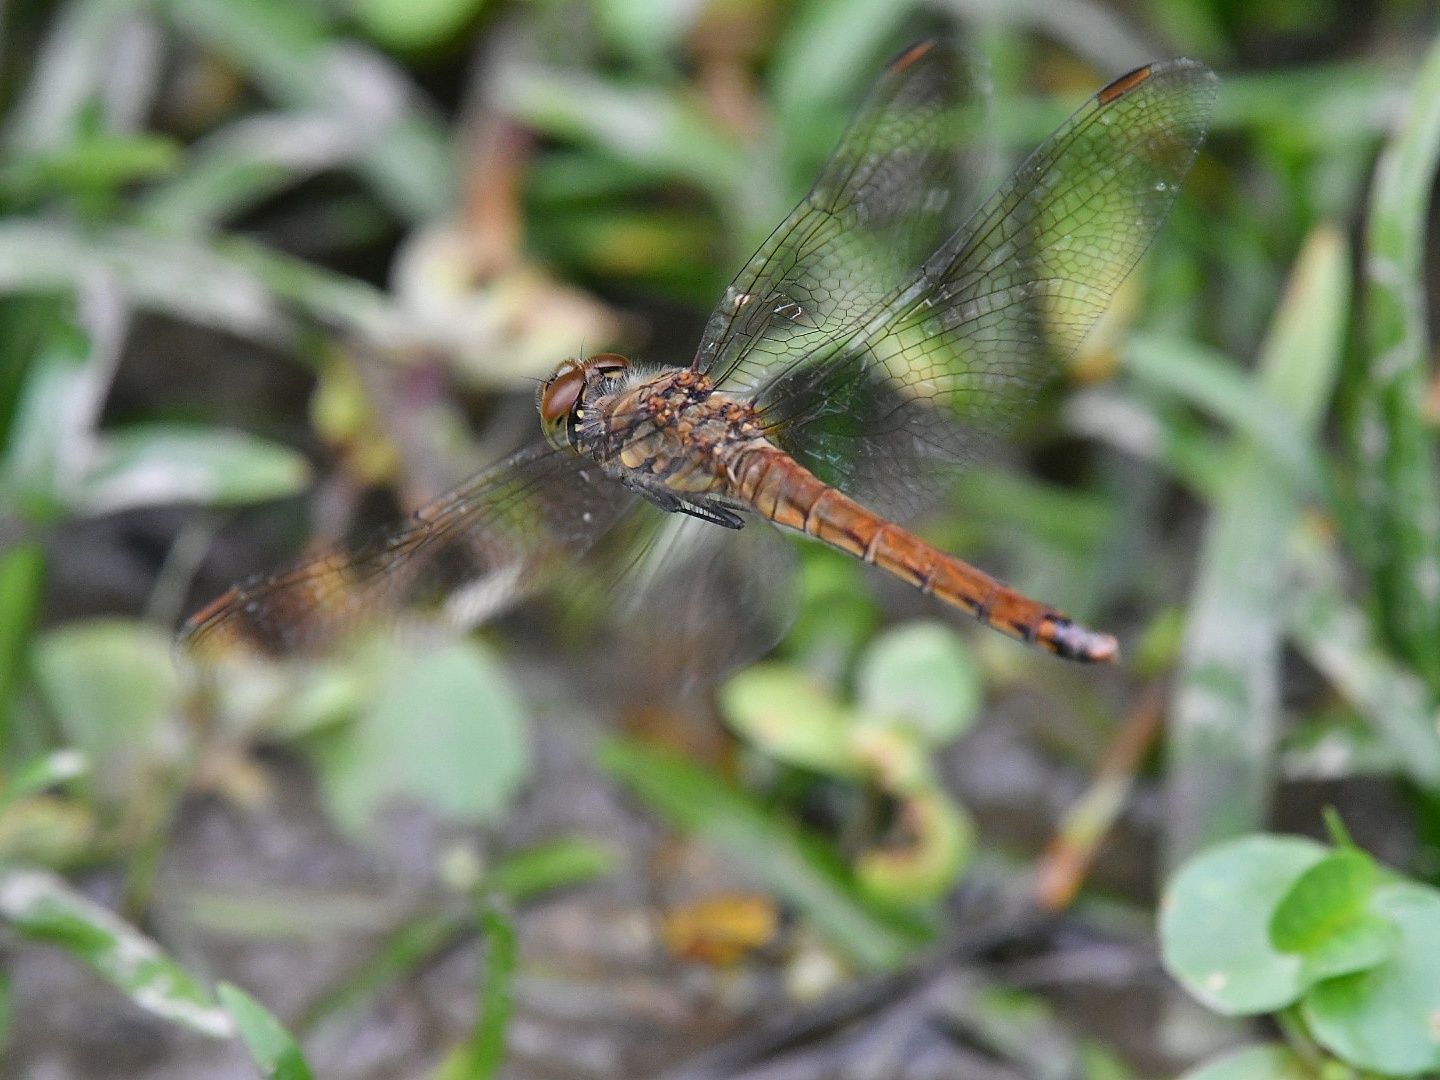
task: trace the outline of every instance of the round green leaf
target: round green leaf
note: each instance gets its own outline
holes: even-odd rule
[[[183,736],[177,721],[180,686],[173,660],[170,636],[147,624],[121,619],[99,619],[71,623],[42,634],[33,646],[32,664],[42,695],[69,743],[86,754],[92,765],[86,780],[105,798],[130,799],[155,768],[168,764],[180,749]]]
[[[1393,923],[1372,913],[1362,913],[1359,917],[1326,938],[1322,944],[1304,954],[1301,978],[1303,984],[1309,986],[1326,979],[1371,969],[1390,959],[1401,944],[1400,932]]]
[[[1162,904],[1159,929],[1163,965],[1189,992],[1212,1009],[1226,1015],[1249,1015],[1276,1010],[1296,1000],[1303,989],[1300,957],[1278,952],[1271,943],[1269,929],[1274,910],[1302,873],[1325,857],[1328,850],[1318,843],[1301,838],[1261,834],[1241,838],[1210,849],[1189,861],[1169,882]]]
[[[374,661],[379,669],[374,698],[352,724],[317,741],[315,759],[323,793],[336,820],[350,832],[364,833],[382,803],[395,798],[412,798],[458,819],[489,820],[501,812],[530,769],[525,713],[501,666],[475,641],[458,641],[425,651],[395,650]]]
[[[1314,1074],[1290,1048],[1278,1044],[1243,1048],[1186,1071],[1178,1080],[1313,1080]]]
[[[982,702],[982,689],[979,671],[965,644],[954,630],[939,622],[917,622],[895,628],[878,637],[861,658],[857,675],[857,711],[868,717],[900,719],[916,729],[931,743],[951,742],[969,728]]]
[[[1362,851],[1351,848],[1334,852],[1304,872],[1277,906],[1270,924],[1271,943],[1282,952],[1305,953],[1318,949],[1332,936],[1358,919],[1363,913],[1378,876],[1372,859]]]
[[[1389,1075],[1404,1076],[1440,1071],[1440,891],[1413,883],[1396,883],[1377,888],[1371,898],[1370,911],[1397,927],[1400,941],[1389,960],[1369,970],[1319,982],[1309,990],[1302,1002],[1305,1017],[1316,1040],[1351,1065]]]
[[[484,0],[355,0],[354,9],[357,19],[375,40],[390,48],[402,50],[417,50],[441,45],[452,39],[482,8]]]
[[[853,775],[859,770],[846,738],[852,717],[843,705],[800,670],[785,664],[765,663],[752,666],[733,677],[721,689],[717,698],[722,712],[732,729],[773,757],[786,762],[830,774]]]

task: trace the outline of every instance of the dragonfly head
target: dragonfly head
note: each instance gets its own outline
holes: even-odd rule
[[[584,359],[568,359],[560,364],[555,371],[540,387],[537,394],[537,403],[543,431],[548,442],[557,449],[574,448],[576,428],[581,421],[590,396],[598,386],[623,377],[629,370],[629,361],[618,354],[607,353],[593,355]]]

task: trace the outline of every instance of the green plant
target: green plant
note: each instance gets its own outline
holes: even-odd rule
[[[1190,859],[1170,881],[1162,904],[1160,939],[1166,969],[1205,1005],[1226,1016],[1276,1015],[1288,1044],[1254,1049],[1186,1073],[1187,1080],[1284,1076],[1330,1077],[1335,1061],[1374,1076],[1412,1076],[1440,1070],[1440,1043],[1433,1018],[1440,1013],[1440,972],[1433,960],[1440,950],[1440,891],[1385,869],[1343,837],[1334,849],[1303,838],[1257,834],[1219,844]]]

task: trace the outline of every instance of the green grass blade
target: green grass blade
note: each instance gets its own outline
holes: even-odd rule
[[[1345,573],[1333,542],[1322,537],[1315,526],[1300,529],[1291,550],[1297,573],[1287,605],[1287,622],[1296,645],[1306,658],[1360,712],[1391,748],[1398,765],[1411,780],[1426,790],[1440,794],[1440,704],[1416,673],[1395,662],[1377,639],[1372,621],[1345,595]]]
[[[722,207],[734,203],[748,177],[746,157],[738,143],[715,124],[680,85],[635,85],[606,80],[590,74],[538,65],[514,63],[503,67],[496,89],[497,104],[523,122],[550,137],[599,147],[655,180],[679,180],[696,185]]]
[[[584,883],[609,874],[616,869],[620,856],[611,846],[585,838],[568,836],[511,854],[497,863],[487,878],[486,885],[492,891],[506,896],[511,902],[518,903],[544,892]]]
[[[85,234],[62,224],[25,220],[0,223],[0,292],[45,293],[76,290],[98,270],[109,271],[127,299],[139,307],[281,347],[293,341],[294,323],[285,307],[293,305],[313,317],[367,338],[383,337],[399,317],[387,295],[360,280],[319,268],[237,236],[209,242],[201,238],[159,235],[117,226]]]
[[[136,217],[141,223],[167,231],[193,232],[213,228],[292,185],[327,170],[347,168],[359,151],[361,136],[336,119],[311,113],[271,113],[242,118],[205,136],[190,149],[183,171],[140,194]]]
[[[1404,123],[1383,153],[1375,172],[1364,261],[1365,351],[1370,363],[1350,420],[1364,519],[1369,525],[1362,549],[1374,575],[1381,619],[1394,644],[1434,687],[1440,687],[1440,477],[1435,466],[1435,431],[1423,412],[1429,363],[1425,320],[1424,269],[1429,204],[1440,153],[1440,44],[1434,44],[1419,71]]]
[[[1261,826],[1268,810],[1277,722],[1282,581],[1287,545],[1300,511],[1299,497],[1286,476],[1251,439],[1244,439],[1238,446],[1204,543],[1174,698],[1170,726],[1167,859],[1172,868],[1207,844]],[[1306,435],[1317,428],[1337,373],[1346,318],[1349,277],[1345,240],[1338,230],[1322,226],[1304,248],[1262,354],[1258,376],[1262,391],[1289,411],[1289,422]]]
[[[925,941],[923,928],[880,915],[859,896],[845,868],[822,846],[773,817],[743,794],[693,763],[629,742],[614,740],[603,746],[599,763],[676,827],[716,846],[739,860],[769,886],[808,915],[858,966],[875,971],[897,967]]]
[[[256,1062],[265,1080],[313,1080],[313,1076],[296,1041],[265,1007],[233,984],[223,983],[217,989],[217,996],[232,1018],[239,1033]]]
[[[155,0],[82,0],[55,6],[53,24],[39,51],[33,72],[26,81],[21,99],[11,114],[5,133],[5,143],[8,150],[23,152],[63,146],[78,133],[90,109],[102,95],[117,62],[116,46],[125,24],[156,7]]]
[[[412,223],[433,219],[449,211],[456,201],[457,171],[448,133],[401,70],[383,55],[354,40],[343,40],[323,18],[321,6],[274,0],[169,0],[171,16],[185,30],[252,77],[278,105],[327,113],[367,135],[356,156],[356,168],[393,210]]]
[[[0,747],[9,746],[10,718],[17,692],[22,662],[35,621],[45,574],[44,550],[38,543],[27,541],[18,543],[0,555]]]
[[[89,966],[122,991],[140,1008],[206,1035],[228,1038],[233,1032],[229,1016],[214,1004],[201,986],[150,939],[109,910],[80,895],[58,876],[41,871],[10,867],[0,869],[0,918],[24,938],[56,944]]]
[[[504,1062],[506,1034],[514,1007],[513,983],[518,959],[518,941],[513,922],[492,903],[486,902],[480,917],[480,927],[484,936],[485,950],[484,976],[481,982],[477,1021],[469,1039],[462,1048],[446,1060],[436,1074],[437,1080],[492,1080]]]
[[[1169,336],[1138,334],[1131,336],[1123,354],[1126,369],[1155,388],[1176,395],[1230,427],[1268,454],[1273,464],[1283,469],[1291,485],[1309,496],[1327,494],[1330,484],[1314,440],[1298,426],[1292,412],[1239,370],[1222,354],[1190,340]]]

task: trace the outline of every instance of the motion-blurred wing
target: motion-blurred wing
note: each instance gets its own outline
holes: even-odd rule
[[[256,577],[235,587],[191,618],[181,632],[180,643],[203,661],[235,646],[273,656],[321,652],[375,621],[416,613],[455,627],[470,627],[502,611],[586,552],[633,503],[635,498],[605,477],[597,465],[538,445],[516,453],[426,507],[358,551],[325,553],[278,575]]]

